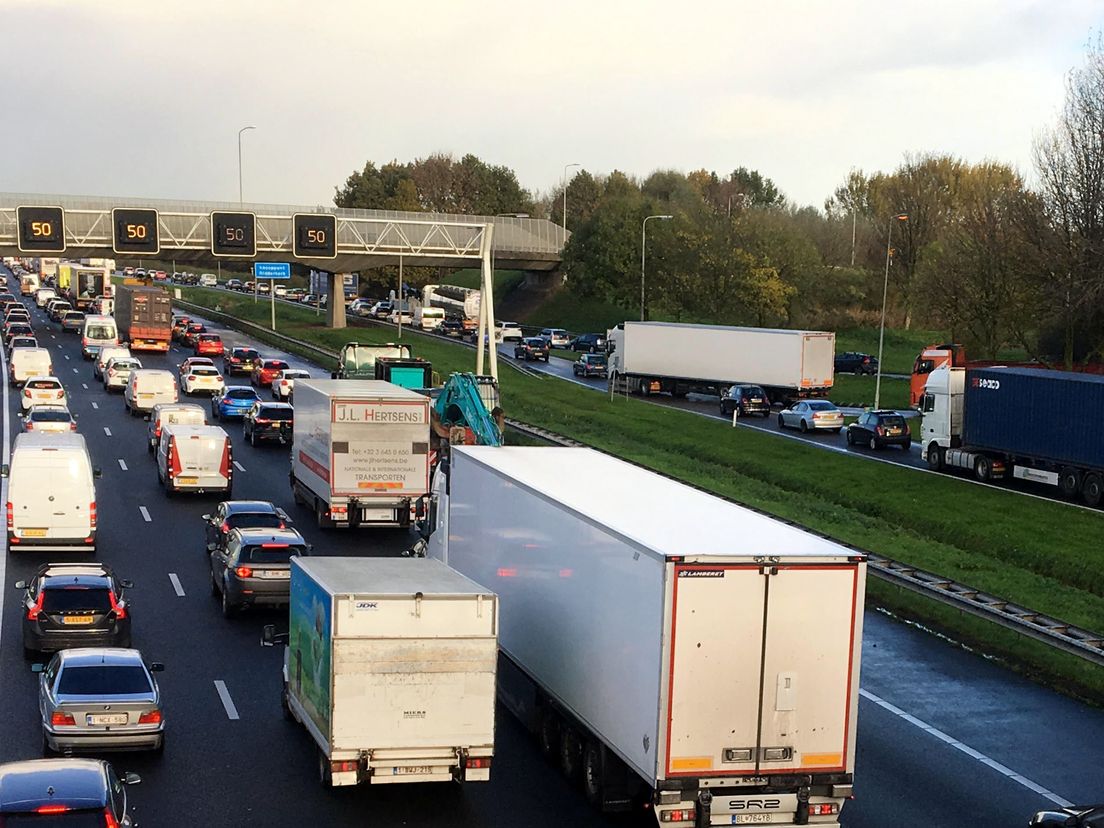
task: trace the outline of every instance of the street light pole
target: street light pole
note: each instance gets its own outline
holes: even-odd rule
[[[641,267],[640,315],[640,322],[645,321],[645,273],[646,251],[646,226],[648,221],[652,219],[669,220],[674,217],[671,215],[651,215],[644,218],[642,225]]]
[[[251,130],[255,130],[256,126],[246,126],[239,130],[238,135],[238,156],[239,178],[239,204],[243,203],[243,187],[242,164],[242,134],[246,131]]]
[[[568,169],[575,167],[582,167],[578,162],[564,165],[563,180],[563,210],[562,221],[564,232],[564,243],[566,243],[567,205],[567,187],[568,183],[567,174]]]
[[[892,249],[891,245],[893,221],[908,221],[908,215],[900,212],[890,221],[887,237],[887,249],[883,290],[883,301],[882,306],[879,338],[878,361],[876,376],[876,386],[874,402],[874,409],[878,410],[880,406],[880,384],[882,368],[886,305],[887,301],[889,268]]]

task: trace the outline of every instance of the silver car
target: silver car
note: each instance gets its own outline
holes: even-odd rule
[[[309,371],[299,369],[283,369],[272,382],[271,387],[272,395],[273,399],[284,401],[288,401],[292,398],[295,380],[300,379],[311,379]]]
[[[830,430],[838,434],[844,426],[844,414],[835,404],[825,400],[801,400],[780,412],[778,418],[779,426],[783,428],[788,427],[797,428],[803,433],[812,430]]]
[[[164,669],[162,664],[154,663],[147,664],[136,649],[110,648],[77,648],[58,651],[47,665],[35,664],[32,669],[40,673],[39,702],[45,755],[86,750],[163,750],[165,724],[158,685],[152,674]]]
[[[121,391],[125,389],[133,371],[141,369],[142,365],[138,359],[131,357],[112,357],[103,369],[103,382],[105,390],[110,391],[114,389]]]
[[[23,432],[46,433],[68,433],[77,429],[75,419],[67,407],[63,405],[35,404],[22,415],[22,428]]]

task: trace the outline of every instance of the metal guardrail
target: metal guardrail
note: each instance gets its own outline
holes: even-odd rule
[[[1104,635],[1084,629],[951,579],[893,560],[793,522],[650,468],[654,473],[811,533],[867,555],[869,572],[882,580],[943,604],[968,613],[1100,666],[1104,666]],[[233,327],[237,327],[336,359],[337,353],[296,339],[275,333],[258,325],[175,298],[173,302],[200,313],[219,317]],[[527,435],[562,446],[585,447],[614,456],[610,452],[521,421],[506,418],[507,426]],[[527,370],[523,373],[539,374]]]

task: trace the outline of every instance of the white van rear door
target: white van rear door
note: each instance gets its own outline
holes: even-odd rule
[[[80,452],[44,448],[20,452],[13,458],[9,492],[13,513],[13,527],[19,537],[71,538],[88,536],[91,529],[91,508],[95,498],[87,455]]]

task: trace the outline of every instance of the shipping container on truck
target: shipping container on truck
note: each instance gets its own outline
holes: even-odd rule
[[[627,810],[645,804],[663,826],[837,824],[840,808],[852,793],[866,557],[802,530],[601,453],[585,448],[454,447],[449,465],[435,475],[428,553],[499,595],[501,611],[498,697],[537,737],[541,750],[572,779],[581,779],[586,799],[605,810]]]
[[[1024,367],[957,368],[945,366],[930,372],[920,404],[922,415],[922,455],[932,470],[967,470],[983,483],[1008,478],[1057,488],[1067,499],[1080,499],[1094,508],[1104,502],[1104,430],[1100,425],[1104,401],[1104,376]]]
[[[59,257],[40,257],[37,261],[37,273],[41,278],[50,277],[56,277],[58,273],[58,266],[61,261]]]
[[[128,342],[131,351],[168,351],[170,346],[172,314],[171,298],[164,287],[125,283],[117,286],[115,293],[115,316],[121,340]]]
[[[460,318],[464,324],[466,328],[475,328],[478,322],[481,305],[481,293],[479,289],[450,285],[431,284],[423,287],[422,292],[422,304],[427,307],[440,308],[451,316]]]
[[[428,492],[431,465],[429,398],[382,380],[295,380],[295,427],[292,451],[291,487],[295,500],[314,510],[320,528],[403,527],[422,517]]]
[[[318,747],[319,776],[324,786],[489,780],[494,748],[495,681],[498,617],[496,595],[435,560],[415,559],[297,557],[292,558],[288,638],[283,673],[284,714],[304,725]]]
[[[826,396],[833,386],[835,334],[828,332],[651,322],[626,322],[607,332],[609,386],[617,392],[643,394],[666,393],[683,398],[689,393],[719,395],[735,383],[750,383],[762,386],[773,403],[785,403],[798,398]]]
[[[97,298],[102,296],[109,298],[113,296],[113,286],[106,266],[90,266],[69,262],[65,262],[58,265],[58,290],[65,295],[73,305],[74,309],[88,313],[92,311]]]
[[[386,343],[381,344],[350,342],[343,346],[339,355],[337,369],[330,374],[332,379],[376,379],[375,360],[380,357],[403,358],[412,358],[412,352],[410,346],[406,344]]]

